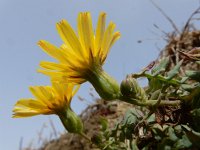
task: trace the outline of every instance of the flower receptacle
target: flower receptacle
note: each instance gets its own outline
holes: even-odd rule
[[[80,118],[69,108],[67,108],[64,113],[59,114],[59,117],[66,130],[71,133],[77,133],[79,134],[83,132],[83,124]]]
[[[118,99],[121,95],[119,84],[118,85],[117,81],[104,71],[101,69],[97,69],[92,71],[88,74],[88,80],[93,86],[99,95],[105,100],[111,100]]]

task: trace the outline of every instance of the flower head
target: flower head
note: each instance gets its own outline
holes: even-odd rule
[[[13,117],[15,118],[28,117],[41,114],[47,115],[50,114],[55,114],[59,115],[63,113],[68,108],[70,108],[70,103],[73,96],[77,91],[79,86],[78,85],[75,89],[74,85],[70,84],[63,84],[53,83],[53,86],[36,86],[30,87],[30,90],[32,94],[33,94],[35,98],[21,99],[15,104],[13,111],[14,112]]]
[[[64,43],[59,47],[57,47],[44,40],[39,41],[39,46],[48,54],[57,60],[59,62],[41,62],[40,65],[45,70],[39,70],[39,72],[49,76],[54,80],[64,81],[71,82],[79,84],[84,82],[90,78],[90,74],[95,70],[101,70],[110,49],[115,42],[120,36],[120,32],[114,32],[115,26],[114,22],[110,22],[107,28],[105,24],[106,14],[102,12],[99,16],[96,31],[94,34],[91,16],[89,12],[82,12],[84,13],[79,13],[78,18],[78,34],[73,30],[69,23],[65,20],[63,20],[56,25],[59,34],[61,38]]]

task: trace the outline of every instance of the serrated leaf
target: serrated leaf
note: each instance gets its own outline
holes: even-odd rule
[[[153,68],[152,71],[152,75],[155,76],[159,74],[163,71],[165,71],[166,68],[169,62],[169,57],[165,57],[167,58],[162,59],[159,64],[159,65]]]
[[[125,114],[125,116],[123,120],[122,121],[122,126],[131,125],[136,124],[138,121],[137,112],[134,112],[134,110],[130,110],[130,108]]]
[[[167,75],[166,79],[169,80],[170,80],[176,76],[179,72],[181,66],[183,62],[183,60],[182,60],[178,62],[176,66],[174,66],[174,68],[172,70],[167,73]]]

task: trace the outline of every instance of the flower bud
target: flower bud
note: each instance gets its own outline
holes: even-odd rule
[[[60,119],[62,122],[66,130],[71,133],[78,133],[78,134],[83,132],[83,124],[80,118],[69,108],[67,108],[65,112],[59,115]]]
[[[129,97],[141,100],[146,100],[146,95],[144,89],[142,87],[141,88],[137,82],[137,80],[130,76],[127,76],[127,78],[121,82],[120,89],[123,96],[128,97]]]

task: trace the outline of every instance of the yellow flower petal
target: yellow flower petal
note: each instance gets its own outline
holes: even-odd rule
[[[83,42],[84,41],[84,43],[83,43],[85,48],[87,51],[88,54],[90,50],[92,54],[93,53],[94,47],[94,35],[93,31],[92,22],[91,16],[89,12],[84,12],[86,13],[80,13],[79,16],[80,19],[78,23],[81,31],[82,31],[82,34],[78,35],[80,36],[80,40],[81,38]]]
[[[75,33],[69,24],[66,20],[62,20],[61,22],[57,23],[57,25],[56,26],[60,36],[65,43],[66,45],[70,47],[70,51],[71,50],[77,51],[75,52],[80,54],[81,56],[82,54],[82,48],[80,43]]]
[[[37,110],[38,109],[44,109],[47,107],[39,101],[37,101],[33,99],[20,99],[15,105],[19,107],[19,106],[22,107],[29,107],[29,108]]]
[[[102,56],[101,61],[103,64],[102,60],[104,60],[104,57],[107,56],[109,49],[110,42],[112,41],[112,37],[115,26],[116,25],[112,22],[109,23],[111,24],[109,24],[107,29],[106,30],[104,34],[102,43],[102,47],[100,55]]]
[[[65,111],[66,108],[70,107],[70,103],[72,98],[74,94],[77,90],[76,86],[72,84],[55,83],[51,83],[54,85],[52,87],[48,86],[36,86],[30,87],[30,90],[35,97],[35,99],[30,99],[32,98],[26,99],[22,99],[17,102],[14,107],[13,112],[13,117],[17,118],[22,117],[28,117],[41,114],[45,114],[46,115],[51,114],[55,114],[59,115],[59,113]]]
[[[103,37],[105,30],[106,16],[107,15],[103,12],[102,12],[99,17],[98,20],[96,33],[95,42],[95,46],[96,44],[95,51],[96,49],[94,56],[96,56],[98,54],[101,49],[101,45],[102,43]]]
[[[46,69],[53,70],[65,71],[69,71],[70,70],[66,64],[55,63],[53,62],[42,61],[41,63],[40,61],[40,66]]]
[[[60,61],[61,62],[66,63],[67,61],[65,57],[64,58],[62,51],[61,53],[60,49],[48,42],[43,40],[42,40],[38,42],[38,45],[48,54],[52,57]]]
[[[101,59],[102,64],[103,64],[108,54],[110,49],[115,42],[120,38],[120,32],[115,32],[111,39],[113,40],[110,41],[110,45],[109,43],[108,46],[107,52],[103,53]]]
[[[77,19],[78,25],[77,23],[78,29],[78,35],[72,28],[69,23],[65,20],[63,20],[56,25],[59,34],[64,43],[58,48],[47,42],[43,41],[39,43],[40,47],[51,56],[57,60],[58,60],[58,63],[42,62],[39,65],[46,70],[38,70],[42,73],[51,77],[53,81],[61,82],[61,81],[65,83],[69,81],[78,84],[80,84],[86,81],[93,76],[90,75],[96,70],[101,70],[105,60],[108,54],[110,49],[115,42],[120,36],[119,32],[114,32],[115,25],[112,21],[106,29],[106,25],[105,27],[106,21],[106,15],[104,12],[100,13],[97,24],[96,30],[95,34],[93,28],[91,14],[88,12],[80,12]]]
[[[18,112],[14,114],[13,113],[13,118],[20,118],[29,117],[37,115],[40,115],[42,113],[38,112],[34,112],[29,111],[25,112]]]

